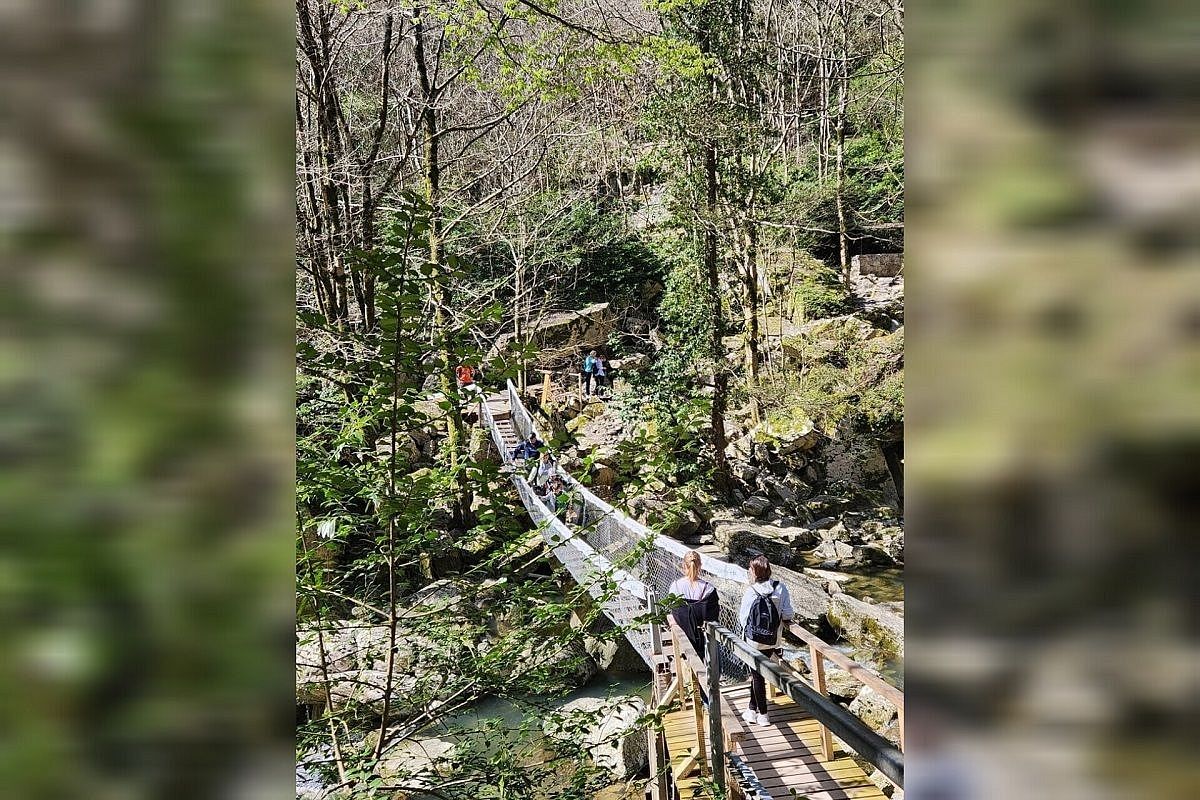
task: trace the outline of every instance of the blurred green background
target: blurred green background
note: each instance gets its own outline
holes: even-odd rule
[[[7,3],[0,6],[2,231],[5,321],[0,338],[0,454],[3,459],[0,570],[0,797],[29,798],[223,797],[286,796],[292,787],[292,632],[293,142],[292,11],[286,4],[251,2]]]
[[[910,4],[908,20],[906,458],[908,544],[906,568],[906,684],[914,725],[906,786],[938,784],[954,798],[1200,797],[1200,775],[1193,749],[1200,727],[1196,514],[1200,489],[1200,325],[1200,124],[1197,119],[1198,21],[1195,3],[1035,2],[991,4]]]

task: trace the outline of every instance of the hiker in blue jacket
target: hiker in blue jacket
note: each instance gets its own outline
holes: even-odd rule
[[[537,457],[540,450],[544,443],[538,438],[536,433],[532,433],[528,439],[524,439],[512,450],[512,458],[524,460]]]
[[[597,358],[597,351],[591,350],[584,360],[582,369],[583,375],[585,396],[591,396],[595,374]]]
[[[792,620],[793,611],[787,587],[779,581],[771,580],[771,567],[766,557],[760,555],[750,561],[748,567],[750,583],[743,596],[739,610],[738,619],[743,628],[745,639],[765,656],[773,658],[780,654],[778,646],[784,621]],[[750,677],[750,706],[741,716],[748,724],[769,725],[765,680],[759,673],[753,672]]]

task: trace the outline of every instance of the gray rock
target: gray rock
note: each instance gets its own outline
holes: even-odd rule
[[[352,706],[363,707],[376,716],[382,716],[387,683],[386,671],[377,670],[354,670],[329,674],[329,698],[333,712]],[[393,720],[406,719],[418,710],[409,699],[419,680],[414,675],[394,674],[392,695],[388,707],[388,719]],[[298,675],[296,687],[296,697],[299,702],[323,704],[326,700],[325,684],[321,679],[301,681]]]
[[[898,718],[893,719],[884,726],[879,732],[883,737],[893,744],[899,747],[900,743],[900,727]]]
[[[839,594],[832,597],[827,618],[832,627],[844,638],[857,647],[867,651],[875,662],[884,663],[903,659],[904,647],[904,619],[885,607],[869,604],[845,594]]]
[[[616,314],[608,302],[591,305],[581,310],[557,312],[546,314],[522,333],[538,352],[549,356],[571,350],[603,349],[616,325]],[[502,353],[520,345],[511,332],[500,335],[485,360],[490,361]]]
[[[851,260],[852,272],[864,276],[894,277],[900,274],[903,266],[903,255],[899,253],[877,253],[875,254],[861,254],[853,256]]]
[[[844,542],[832,540],[825,540],[812,550],[812,556],[820,560],[821,568],[827,570],[839,570],[852,569],[859,564],[858,554],[854,547]]]
[[[886,548],[875,544],[868,544],[857,548],[860,557],[863,563],[878,566],[890,566],[896,563],[893,557]]]
[[[835,516],[841,514],[849,509],[851,501],[845,498],[840,498],[825,494],[810,497],[804,504],[805,509],[815,516]]]
[[[609,770],[615,779],[622,780],[635,776],[647,765],[648,741],[646,730],[639,722],[646,710],[645,703],[638,697],[631,696],[608,699],[598,698],[582,698],[569,702],[550,716],[542,726],[547,738],[579,744],[581,730],[583,742],[596,766]]]
[[[845,701],[853,700],[862,688],[862,684],[845,670],[827,663],[826,668],[826,691],[832,697]]]
[[[849,705],[848,710],[857,716],[873,730],[882,731],[888,723],[896,717],[897,711],[895,705],[868,686],[864,686]]]
[[[839,524],[836,517],[829,516],[818,519],[814,522],[811,527],[822,530],[832,528],[835,524]]]
[[[775,478],[769,477],[763,479],[762,483],[767,489],[771,497],[779,502],[789,506],[794,506],[800,499],[798,493],[784,482]]]
[[[510,664],[512,674],[522,674],[537,670],[545,674],[547,684],[558,688],[576,688],[584,685],[600,671],[595,660],[586,650],[582,641],[574,638],[565,643],[548,648],[538,646],[536,642],[530,642],[521,653]]]
[[[890,798],[894,796],[894,792],[896,788],[886,776],[876,768],[868,778],[876,787],[880,789],[881,793]]]
[[[803,549],[811,545],[816,538],[811,530],[801,527],[787,528],[745,520],[718,518],[712,522],[714,543],[726,551],[734,561],[744,564],[757,555],[765,555],[774,565],[790,566],[800,562]]]
[[[819,535],[822,541],[851,543],[855,540],[855,536],[846,526],[844,522],[838,521],[820,531]]]
[[[753,495],[742,504],[741,509],[747,515],[751,517],[758,517],[765,513],[771,506],[771,501],[766,497],[759,495]]]
[[[402,741],[388,749],[376,768],[381,777],[394,781],[398,779],[413,789],[432,788],[454,773],[452,761],[456,749],[454,743],[441,738],[422,738]]]
[[[773,569],[773,578],[780,580],[788,587],[796,621],[802,623],[817,623],[828,614],[830,603],[830,596],[821,583],[807,576],[785,567],[779,566]]]
[[[634,353],[619,359],[614,359],[610,362],[611,368],[625,372],[639,371],[648,367],[651,361],[651,357],[647,354],[643,353]]]

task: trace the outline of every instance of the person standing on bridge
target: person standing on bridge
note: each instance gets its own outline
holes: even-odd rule
[[[561,478],[563,474],[549,449],[542,449],[540,458],[530,471],[527,480],[538,493],[544,493],[549,484],[551,478],[557,476]]]
[[[476,383],[477,371],[472,366],[465,364],[459,364],[455,370],[456,382],[460,392],[466,394],[476,395],[482,392],[480,388]]]
[[[706,621],[717,621],[719,610],[719,599],[714,586],[700,577],[701,565],[701,555],[693,549],[684,554],[681,570],[683,576],[674,581],[669,588],[669,594],[683,598],[685,603],[672,611],[672,616],[686,634],[689,641],[702,659],[706,657],[707,650],[704,646],[703,628]]]
[[[780,654],[778,647],[783,624],[792,618],[793,611],[787,587],[780,582],[771,579],[771,567],[766,557],[761,555],[750,560],[748,568],[750,583],[743,596],[738,616],[744,632],[744,638],[764,656],[774,658]],[[750,675],[750,707],[741,715],[748,724],[769,725],[765,680],[757,671]]]
[[[541,496],[541,500],[556,517],[563,508],[561,496],[565,489],[563,481],[559,475],[555,474],[550,477],[547,483],[545,493]]]
[[[528,439],[524,439],[512,450],[512,458],[523,460],[535,458],[537,457],[544,443],[538,438],[536,433],[531,433]]]

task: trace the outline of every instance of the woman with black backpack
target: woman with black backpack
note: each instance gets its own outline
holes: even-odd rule
[[[780,582],[771,579],[771,567],[765,556],[757,556],[749,562],[748,568],[750,584],[743,596],[738,617],[744,632],[744,638],[766,657],[773,658],[779,655],[778,646],[783,623],[791,619],[793,612],[787,587]],[[741,715],[748,724],[769,725],[765,680],[758,672],[752,672],[750,678],[750,707]]]

